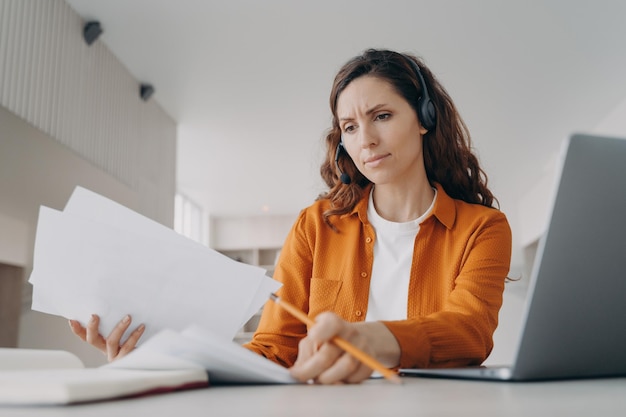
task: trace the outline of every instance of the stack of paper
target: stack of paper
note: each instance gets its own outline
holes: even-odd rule
[[[237,262],[121,205],[78,186],[62,212],[41,206],[37,228],[33,271],[29,279],[33,287],[32,309],[76,320],[85,325],[93,313],[101,316],[100,332],[106,336],[126,314],[131,314],[135,326],[143,322],[147,327],[141,340],[146,340],[162,329],[181,330],[193,324],[210,331],[221,338],[231,340],[246,321],[263,306],[270,293],[276,291],[281,284],[266,276],[264,269]]]
[[[93,313],[100,316],[100,332],[106,336],[126,314],[131,314],[134,324],[144,323],[147,327],[138,347],[127,356],[99,368],[84,368],[78,358],[63,365],[59,360],[60,352],[13,350],[0,352],[15,367],[0,366],[0,404],[65,404],[123,397],[205,386],[217,383],[295,383],[288,370],[232,342],[234,336],[247,320],[263,306],[269,295],[280,287],[279,283],[266,276],[263,269],[237,262],[95,193],[77,187],[63,211],[41,207],[35,243],[34,266],[30,279],[33,286],[33,309],[86,323]],[[28,369],[24,369],[24,355],[29,355]]]
[[[180,332],[165,330],[159,332],[140,347],[134,350],[126,356],[102,367],[108,369],[145,370],[172,370],[194,368],[206,369],[210,377],[211,384],[235,383],[256,384],[283,384],[296,382],[290,375],[289,370],[231,341],[225,340],[205,329],[192,325]]]

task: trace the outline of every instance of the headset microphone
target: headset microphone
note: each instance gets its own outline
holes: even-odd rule
[[[340,174],[340,180],[343,184],[348,185],[351,183],[351,179],[349,175],[348,174],[343,172],[339,166],[338,159],[339,161],[339,156],[342,149],[344,149],[343,146],[342,142],[339,142],[337,146],[337,147],[335,155],[335,161],[336,167],[338,171]]]

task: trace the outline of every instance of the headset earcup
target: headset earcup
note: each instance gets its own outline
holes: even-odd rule
[[[412,59],[406,56],[404,56],[414,70],[421,92],[421,97],[418,98],[417,105],[417,115],[422,126],[429,131],[435,128],[436,124],[436,108],[428,93],[428,90],[425,81],[418,64]]]
[[[427,130],[433,130],[436,124],[436,112],[434,104],[429,98],[424,99],[422,96],[418,101],[419,117],[421,125]]]

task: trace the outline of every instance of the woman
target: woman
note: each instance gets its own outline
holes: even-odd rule
[[[254,338],[246,347],[289,368],[298,380],[322,383],[359,382],[369,377],[372,371],[330,342],[335,335],[345,338],[389,367],[439,367],[481,364],[490,353],[511,254],[511,233],[505,215],[492,206],[496,200],[487,186],[487,179],[470,147],[470,136],[449,95],[422,62],[411,56],[385,50],[368,50],[346,63],[336,76],[331,93],[332,126],[326,138],[327,153],[320,173],[330,189],[300,214],[284,244],[273,276],[283,283],[279,296],[307,313],[317,322],[310,329],[273,303],[267,303]],[[108,353],[110,360],[131,350],[142,333],[139,328],[120,346],[120,337],[130,324],[130,320],[123,321],[106,340],[98,334],[97,318],[84,329],[73,322],[73,331]]]

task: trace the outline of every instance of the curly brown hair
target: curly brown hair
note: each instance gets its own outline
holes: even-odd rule
[[[479,165],[478,159],[472,151],[470,134],[467,127],[461,118],[452,100],[444,88],[420,59],[412,55],[386,50],[367,49],[362,55],[354,57],[341,68],[335,77],[330,96],[330,106],[333,117],[332,125],[325,138],[327,149],[325,158],[320,170],[323,179],[329,188],[327,192],[320,194],[319,199],[329,199],[332,207],[324,213],[325,221],[333,228],[329,218],[334,215],[340,215],[350,212],[361,198],[370,181],[360,173],[348,155],[344,152],[340,153],[338,163],[342,171],[350,176],[351,184],[345,184],[340,181],[340,174],[335,164],[335,155],[341,136],[337,115],[337,98],[352,81],[364,75],[373,76],[389,82],[400,95],[410,104],[417,114],[417,104],[422,92],[412,60],[419,68],[431,99],[435,106],[437,121],[434,129],[429,130],[423,137],[424,161],[428,180],[432,185],[438,182],[449,196],[466,202],[492,207],[497,201],[487,186],[487,176]]]

